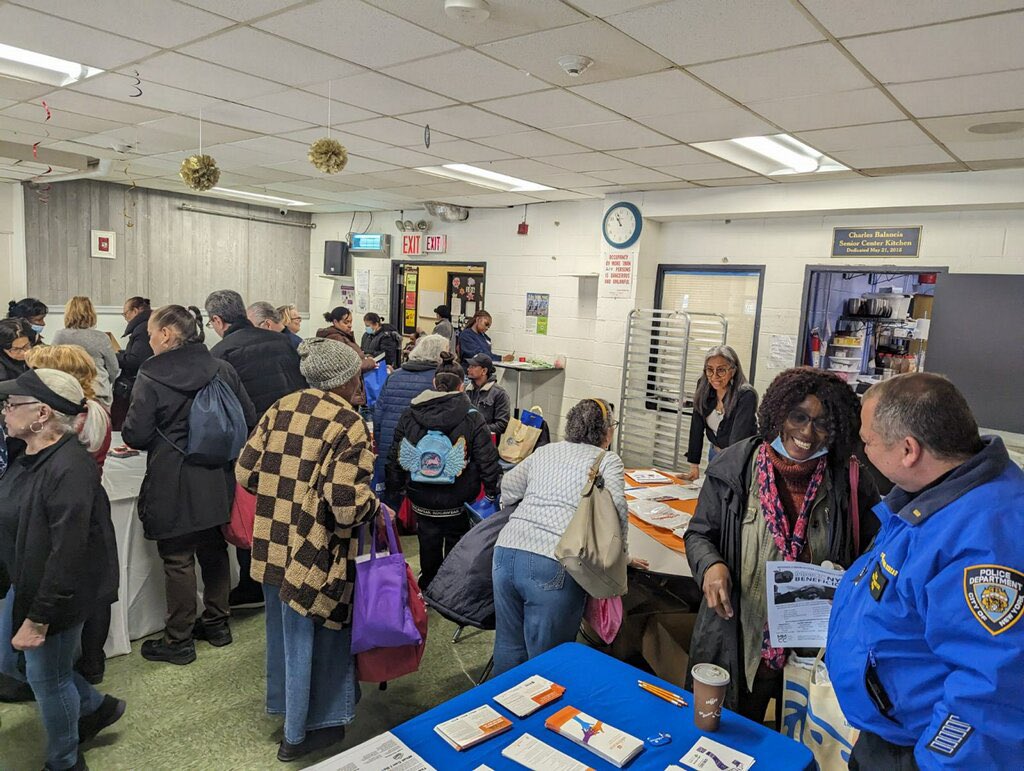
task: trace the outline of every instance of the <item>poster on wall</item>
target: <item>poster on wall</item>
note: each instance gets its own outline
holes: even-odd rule
[[[794,366],[796,361],[796,345],[797,341],[796,336],[772,334],[770,338],[769,367],[773,369],[787,369]]]
[[[403,306],[403,316],[402,333],[409,334],[416,330],[416,316],[418,297],[418,271],[414,268],[407,268],[404,273],[403,280],[405,292]]]
[[[548,335],[548,318],[550,295],[546,293],[526,293],[526,332],[531,334]]]
[[[622,252],[618,253],[610,253],[605,256],[601,279],[600,296],[606,298],[628,298],[632,296],[636,258],[636,252]]]
[[[343,306],[347,308],[356,308],[356,292],[354,284],[346,284],[339,281],[335,281],[330,304],[331,307]]]

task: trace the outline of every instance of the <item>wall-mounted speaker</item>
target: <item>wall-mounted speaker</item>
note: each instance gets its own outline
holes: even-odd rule
[[[348,243],[343,241],[326,241],[324,249],[324,263],[323,274],[330,276],[352,276],[351,261]]]

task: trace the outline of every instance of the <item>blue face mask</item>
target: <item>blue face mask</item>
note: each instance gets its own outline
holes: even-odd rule
[[[370,326],[366,326],[365,329],[365,333],[368,334],[373,334],[374,332],[373,328]]]
[[[780,435],[771,443],[771,447],[780,455],[792,461],[799,463],[807,462],[822,457],[828,453],[828,447],[827,445],[806,459],[800,460],[792,457],[785,449]]]
[[[31,329],[36,333],[39,334],[44,330],[44,325],[30,324]]]

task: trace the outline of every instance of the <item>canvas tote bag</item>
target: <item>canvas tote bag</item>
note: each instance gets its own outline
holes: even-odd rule
[[[592,597],[599,599],[622,596],[626,593],[628,555],[623,541],[621,524],[618,511],[600,473],[600,466],[607,451],[602,451],[592,465],[576,512],[555,549],[555,557],[578,584]]]
[[[510,463],[519,463],[533,452],[541,435],[543,422],[541,407],[535,406],[528,411],[522,411],[520,415],[511,419],[504,433],[501,437],[498,447],[499,456],[504,460]]]

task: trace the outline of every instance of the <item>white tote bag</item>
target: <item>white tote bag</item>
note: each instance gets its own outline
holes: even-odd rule
[[[822,657],[825,649],[821,649],[815,661],[809,677],[806,717],[802,733],[802,743],[812,751],[821,771],[843,771],[847,769],[852,750],[860,731],[849,724],[842,712]]]

